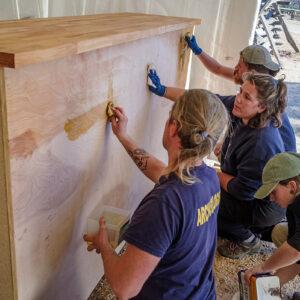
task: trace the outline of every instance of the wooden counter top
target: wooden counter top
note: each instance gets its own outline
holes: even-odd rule
[[[22,66],[38,63],[51,60],[70,55],[82,53],[97,49],[124,43],[169,32],[183,29],[190,26],[201,24],[201,19],[194,19],[130,13],[90,15],[81,16],[37,19],[18,20],[8,21],[0,21],[0,67],[16,68]]]

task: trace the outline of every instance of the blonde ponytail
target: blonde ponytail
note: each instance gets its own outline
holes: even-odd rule
[[[195,178],[191,172],[191,168],[195,167],[195,162],[210,154],[219,138],[224,130],[228,126],[229,120],[228,114],[226,108],[216,95],[208,91],[200,89],[193,89],[185,92],[175,103],[172,109],[170,121],[176,120],[178,127],[178,135],[180,139],[182,147],[177,161],[166,169],[166,174],[174,173],[184,182],[190,184],[195,183]]]

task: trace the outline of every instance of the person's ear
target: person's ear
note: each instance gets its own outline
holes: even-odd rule
[[[266,106],[264,105],[260,105],[258,108],[258,113],[261,113],[265,111],[266,110]]]
[[[291,192],[294,194],[297,192],[297,185],[296,181],[292,180],[288,182],[288,187],[289,187]]]
[[[172,120],[171,124],[170,125],[170,136],[174,136],[177,135],[178,128],[178,124],[176,120]]]

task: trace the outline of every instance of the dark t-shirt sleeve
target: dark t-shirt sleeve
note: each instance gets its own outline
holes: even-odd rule
[[[233,110],[234,102],[236,96],[234,95],[226,96],[222,96],[218,94],[215,95],[222,101],[222,102],[227,109],[230,114],[231,114],[232,110]]]
[[[261,129],[253,129],[239,122],[235,128],[234,133],[231,139],[228,147],[225,151],[225,155],[221,166],[223,172],[233,175],[233,179],[229,181],[227,187],[229,194],[241,200],[254,200],[254,194],[261,185],[261,179],[263,168],[270,158],[276,154],[284,151],[283,144],[277,129],[272,127],[267,126]]]
[[[300,224],[298,224],[298,226],[294,235],[290,237],[287,241],[288,244],[299,251],[300,253]]]
[[[289,228],[289,232],[287,242],[289,245],[296,249],[300,252],[300,196],[298,196],[296,200],[297,201],[294,206],[293,204],[292,211],[293,216],[294,214],[294,232],[290,232],[290,225]],[[298,262],[299,264],[300,262],[300,261]],[[289,222],[289,217],[288,220]]]
[[[297,152],[296,149],[296,140],[295,136],[294,131],[291,125],[288,117],[286,112],[284,112],[282,116],[282,125],[279,129],[280,134],[282,138],[285,147],[285,151],[293,152]]]
[[[175,210],[169,205],[164,196],[160,198],[154,197],[150,195],[146,200],[135,212],[131,220],[130,224],[123,237],[126,242],[138,248],[155,256],[162,258],[174,240],[178,233],[179,225],[179,217]]]
[[[229,182],[227,186],[228,192],[229,193],[242,200],[253,200],[255,193],[261,185],[261,181],[260,180],[262,172],[266,162],[263,160],[258,159],[252,156],[250,151],[249,156],[244,158],[238,166],[237,164],[238,175],[231,180]]]
[[[229,156],[234,156],[235,159],[227,158],[231,161],[229,163],[235,172],[234,177],[227,185],[228,193],[239,199],[248,201],[254,199],[254,194],[261,185],[261,177],[263,169],[266,163],[275,151],[272,147],[272,143],[268,143],[269,136],[267,135],[260,136],[259,131],[242,126],[241,132],[237,126],[238,134],[236,138],[232,140],[232,144],[238,143],[239,139],[245,142],[240,145],[239,144],[232,154],[229,150]],[[225,174],[227,171],[225,168]],[[242,130],[246,129],[246,131]]]

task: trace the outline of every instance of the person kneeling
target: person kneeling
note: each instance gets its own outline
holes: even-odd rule
[[[284,208],[287,208],[287,230],[285,230],[285,226],[281,223],[275,226],[272,232],[272,241],[279,247],[269,259],[245,272],[245,279],[248,284],[250,283],[250,277],[255,274],[271,272],[275,272],[275,275],[279,277],[281,285],[293,279],[296,275],[300,273],[300,154],[285,152],[276,155],[270,159],[264,168],[262,178],[263,184],[254,196],[260,200],[270,194],[270,200],[275,202]],[[285,242],[283,237],[285,234]]]

